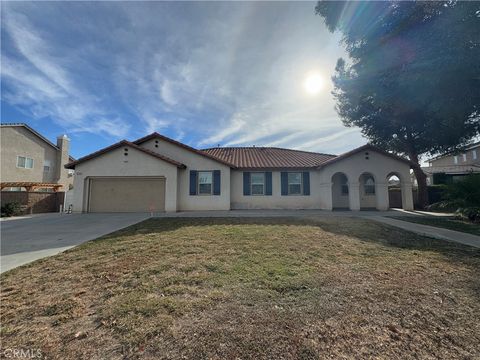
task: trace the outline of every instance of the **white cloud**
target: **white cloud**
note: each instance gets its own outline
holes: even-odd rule
[[[41,118],[49,116],[65,129],[72,132],[85,131],[96,133],[98,132],[119,137],[123,137],[128,133],[129,125],[120,119],[109,120],[108,112],[97,106],[98,99],[93,95],[84,91],[75,85],[68,72],[62,65],[62,60],[51,55],[52,50],[30,23],[27,17],[10,8],[5,10],[2,26],[12,41],[18,53],[15,59],[5,54],[2,48],[2,66],[1,70],[2,80],[6,86],[2,94],[2,98],[12,104],[20,106],[24,110],[27,106],[32,117]]]
[[[334,110],[331,81],[321,95],[308,97],[302,86],[306,73],[317,70],[327,80],[333,72],[337,58],[346,54],[338,45],[338,36],[331,36],[324,27],[321,18],[314,15],[314,3],[268,2],[213,3],[205,2],[181,3],[146,2],[72,3],[8,3],[2,16],[2,28],[7,36],[6,47],[2,46],[2,80],[6,85],[2,99],[29,112],[36,118],[51,117],[61,126],[78,131],[98,132],[116,137],[125,136],[133,138],[155,130],[201,147],[218,145],[264,145],[300,148],[326,152],[347,150],[362,139],[358,130],[344,128]]]

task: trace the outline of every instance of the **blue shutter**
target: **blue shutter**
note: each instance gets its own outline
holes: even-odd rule
[[[288,195],[288,173],[286,172],[281,172],[281,196]]]
[[[191,170],[190,173],[190,195],[196,195],[197,191],[197,171],[193,170]]]
[[[265,172],[265,195],[272,195],[272,172]]]
[[[303,195],[310,195],[310,183],[309,172],[303,172],[303,177],[302,175],[303,181]]]
[[[213,195],[220,195],[221,183],[221,176],[220,170],[214,170],[213,173]]]
[[[250,195],[250,172],[243,172],[243,195],[246,196]]]

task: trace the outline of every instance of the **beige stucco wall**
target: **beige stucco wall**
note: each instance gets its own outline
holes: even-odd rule
[[[454,161],[454,155],[447,156],[436,159],[430,161],[431,166],[446,166],[465,165],[480,164],[480,146],[476,147],[465,151],[465,152],[457,154],[458,161],[456,164]],[[477,157],[478,158],[474,159],[473,154],[473,150],[476,150]],[[466,161],[464,161],[463,154],[467,155],[466,156]]]
[[[165,190],[165,211],[176,211],[177,207],[177,167],[167,162],[165,162],[136,149],[129,147],[128,156],[124,156],[124,147],[120,147],[93,159],[77,165],[75,169],[75,174],[73,204],[73,212],[87,211],[88,177],[134,177],[138,176],[143,177],[165,177],[166,181]]]
[[[178,170],[178,211],[201,210],[230,210],[230,167],[216,161],[195,153],[171,143],[158,139],[153,139],[139,145],[140,146],[168,157],[184,164],[187,168]],[[221,170],[221,188],[220,195],[190,195],[189,189],[190,175],[190,170],[205,171]],[[156,144],[155,140],[159,141]]]
[[[310,171],[310,195],[295,195],[281,196],[281,171],[296,171],[290,170],[272,171],[272,195],[268,196],[251,195],[247,196],[243,196],[243,171],[237,170],[232,170],[231,175],[231,195],[232,209],[316,209],[320,208],[323,201],[321,192],[320,179],[318,171]],[[300,173],[305,171],[298,170]]]
[[[58,170],[60,165],[57,160],[59,151],[44,141],[22,126],[6,126],[0,128],[1,140],[1,159],[0,182],[36,182],[57,183],[58,177]],[[17,168],[17,156],[24,156],[34,159],[33,169]],[[73,178],[68,175],[68,170],[62,168],[63,177],[59,183],[66,187],[73,182]],[[50,161],[50,172],[43,172],[44,165],[46,160]]]
[[[371,150],[360,152],[323,168],[319,172],[321,185],[331,190],[332,184],[332,176],[338,172],[342,172],[347,176],[349,185],[349,205],[352,210],[356,210],[360,209],[360,201],[367,207],[375,207],[380,210],[384,210],[388,209],[388,189],[387,176],[393,172],[401,179],[402,193],[402,201],[406,209],[413,209],[412,185],[410,178],[410,168],[408,164]],[[375,179],[376,191],[376,196],[366,198],[360,185],[360,177],[362,173],[371,173]],[[331,209],[332,203],[332,199],[330,194],[330,199],[325,199],[326,206],[325,209]],[[328,191],[323,194],[328,197]],[[366,159],[366,152],[368,152],[368,159]]]

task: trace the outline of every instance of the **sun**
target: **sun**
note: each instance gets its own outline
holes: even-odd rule
[[[304,88],[306,92],[310,95],[317,95],[324,88],[325,84],[324,78],[318,73],[311,73],[309,74],[308,74],[304,81]]]

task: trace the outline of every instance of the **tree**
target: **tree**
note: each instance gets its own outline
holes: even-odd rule
[[[426,177],[420,167],[421,155],[454,152],[467,145],[480,132],[480,2],[324,2],[317,3],[316,11],[324,20],[327,27],[331,32],[338,31],[342,32],[342,41],[350,58],[349,60],[339,59],[333,77],[336,108],[345,126],[358,126],[371,143],[385,149],[408,157],[414,165],[413,170],[418,182],[420,206],[426,206],[427,200]]]

